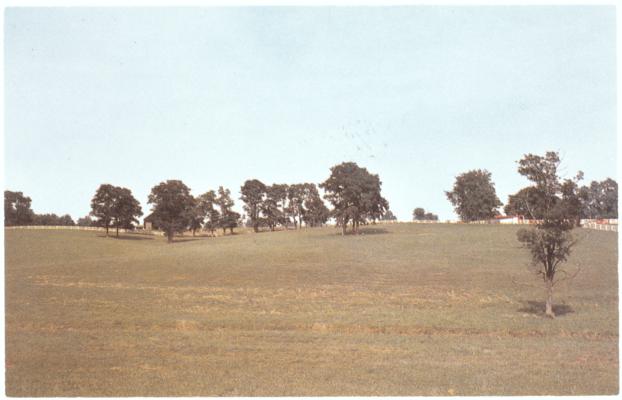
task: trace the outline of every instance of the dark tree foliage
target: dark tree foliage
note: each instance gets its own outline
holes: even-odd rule
[[[266,185],[256,179],[247,180],[241,188],[241,199],[244,203],[244,209],[251,221],[255,232],[258,232],[260,223],[260,213],[262,210],[262,204],[266,195]]]
[[[134,229],[134,223],[138,223],[138,217],[143,215],[140,204],[137,199],[135,199],[129,189],[120,187],[115,187],[114,190],[115,195],[114,204],[112,210],[112,225],[116,227],[116,236],[119,237],[119,228],[130,229]]]
[[[96,226],[96,224],[94,220],[88,215],[84,217],[78,219],[76,223],[77,226],[86,227],[92,227]]]
[[[529,186],[520,190],[516,194],[508,196],[508,201],[504,209],[505,215],[518,216],[522,216],[529,219],[542,219],[545,211],[545,205],[543,199],[543,194],[540,190],[533,186]]]
[[[153,187],[148,199],[148,203],[153,205],[153,215],[154,221],[165,233],[169,243],[173,241],[173,237],[175,233],[180,233],[187,229],[189,225],[195,205],[195,200],[190,193],[190,189],[180,180],[168,180]]]
[[[267,190],[267,198],[271,199],[276,205],[277,211],[271,212],[276,215],[276,222],[280,225],[286,228],[290,222],[287,203],[288,201],[288,194],[289,186],[286,184],[272,184]]]
[[[470,170],[456,177],[452,192],[445,192],[448,199],[453,205],[456,212],[462,220],[467,222],[494,218],[498,214],[497,210],[502,204],[496,195],[494,184],[491,180],[491,173],[485,170]]]
[[[413,210],[413,220],[416,221],[436,221],[438,220],[438,216],[430,212],[426,213],[424,209],[425,208],[418,207]]]
[[[59,216],[53,213],[49,214],[35,214],[33,220],[33,225],[44,226],[74,226],[75,223],[69,214],[64,214],[66,215]]]
[[[325,198],[333,205],[332,215],[342,228],[342,235],[346,233],[347,224],[351,221],[353,233],[358,233],[359,224],[369,219],[378,218],[383,215],[389,203],[381,196],[381,182],[378,176],[369,173],[366,168],[362,168],[353,162],[345,162],[331,168],[331,176],[319,186],[326,191]]]
[[[385,213],[382,217],[381,220],[386,221],[393,221],[397,220],[397,218],[393,213],[391,210],[387,209]]]
[[[216,204],[220,207],[220,212],[219,227],[222,228],[224,235],[226,233],[226,229],[229,229],[231,233],[233,233],[233,229],[239,225],[240,214],[231,210],[234,204],[234,203],[230,195],[230,190],[223,188],[221,185],[218,190],[218,196],[216,199]]]
[[[532,181],[539,196],[538,202],[541,206],[542,220],[535,228],[519,230],[517,234],[518,239],[524,246],[530,250],[532,257],[532,264],[545,283],[547,294],[545,311],[546,315],[554,318],[553,305],[553,288],[556,282],[555,278],[561,264],[567,260],[574,242],[570,231],[574,227],[576,218],[575,196],[577,187],[576,182],[582,178],[582,173],[578,173],[574,181],[569,180],[561,181],[557,173],[560,162],[558,154],[554,152],[548,152],[543,156],[527,154],[519,162],[519,173]]]
[[[306,225],[313,227],[321,226],[326,223],[326,222],[330,216],[330,211],[326,206],[320,196],[315,184],[311,183],[307,185],[306,195],[303,204],[304,213],[303,214],[303,219]]]
[[[272,232],[275,230],[276,226],[284,220],[281,209],[278,204],[281,200],[282,192],[280,186],[267,186],[265,192],[266,196],[260,206],[261,215],[263,216],[262,223],[268,226]],[[253,226],[255,228],[254,223]]]
[[[288,187],[288,214],[292,217],[295,229],[302,228],[302,219],[304,212],[304,202],[306,197],[306,193],[305,193],[307,189],[306,184],[293,184]]]
[[[198,200],[201,212],[204,217],[204,222],[203,226],[205,230],[208,230],[213,237],[216,229],[220,227],[221,223],[220,212],[216,209],[217,203],[217,197],[215,191],[211,190],[200,196]]]
[[[91,211],[90,215],[96,218],[96,225],[106,228],[106,236],[108,236],[108,232],[112,222],[114,213],[114,207],[116,195],[116,189],[113,185],[107,184],[102,184],[97,190],[91,202]]]
[[[616,181],[610,178],[608,178],[600,182],[596,181],[592,181],[589,186],[585,186],[580,189],[583,206],[582,213],[585,218],[595,219],[600,218],[618,218],[618,186]]]
[[[34,213],[31,208],[31,199],[23,194],[22,192],[14,192],[6,190],[4,193],[4,220],[5,226],[28,225],[32,223],[34,219]]]

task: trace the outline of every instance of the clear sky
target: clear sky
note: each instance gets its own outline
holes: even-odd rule
[[[268,183],[321,182],[328,177],[330,167],[343,161],[355,161],[381,177],[384,195],[400,220],[410,220],[413,207],[423,207],[445,219],[456,218],[444,192],[451,189],[455,176],[475,168],[489,169],[502,202],[528,183],[516,172],[516,162],[526,153],[561,152],[566,177],[582,169],[587,181],[616,176],[616,115],[615,10],[613,6],[411,7],[224,8],[8,8],[5,15],[5,187],[31,196],[34,211],[85,216],[90,210],[90,200],[101,182],[130,188],[148,214],[147,197],[151,187],[166,179],[182,179],[197,195],[222,185],[231,189],[240,210],[239,188],[248,177]]]

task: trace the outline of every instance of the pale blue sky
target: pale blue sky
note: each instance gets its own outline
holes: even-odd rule
[[[516,172],[516,162],[524,154],[558,150],[563,157],[567,177],[582,169],[587,181],[616,176],[615,7],[537,6],[504,7],[413,7],[224,8],[8,8],[5,13],[5,187],[31,196],[35,212],[69,213],[76,219],[89,213],[91,197],[102,182],[130,188],[148,214],[147,197],[151,187],[166,179],[182,179],[197,195],[222,185],[231,189],[240,210],[239,187],[249,177],[268,183],[321,182],[328,177],[331,165],[352,160],[380,175],[384,194],[399,219],[409,220],[416,205],[438,214],[443,219],[456,217],[443,191],[451,189],[456,174],[481,167],[491,171],[501,202],[528,183]]]

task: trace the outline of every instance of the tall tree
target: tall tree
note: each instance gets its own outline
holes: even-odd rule
[[[199,201],[204,217],[204,228],[210,232],[213,237],[216,229],[220,227],[220,214],[216,208],[217,197],[215,191],[211,190],[204,194],[199,197]]]
[[[303,221],[309,226],[313,227],[320,226],[326,222],[330,215],[330,211],[326,206],[320,196],[315,184],[311,183],[307,185],[307,191],[303,205],[304,210]]]
[[[140,204],[137,199],[135,199],[129,189],[120,187],[114,187],[114,200],[112,210],[112,225],[116,227],[116,236],[119,237],[119,228],[132,229],[134,223],[139,223],[137,218],[143,215]]]
[[[31,199],[23,194],[22,192],[14,192],[5,190],[4,195],[5,201],[4,206],[5,226],[27,225],[33,222],[34,217],[34,213],[31,208]]]
[[[86,216],[78,219],[76,223],[79,226],[84,227],[88,227],[95,226],[95,221],[92,220],[89,215]]]
[[[384,210],[385,204],[381,195],[381,182],[378,176],[369,173],[366,168],[359,167],[355,162],[345,162],[331,168],[331,174],[327,180],[319,185],[326,193],[325,197],[334,207],[332,214],[342,229],[342,234],[345,235],[347,225],[351,220],[353,233],[358,233],[359,224],[369,218],[378,210]]]
[[[180,180],[168,180],[153,187],[148,199],[148,203],[153,205],[153,216],[155,222],[165,233],[170,244],[173,240],[174,234],[183,232],[189,225],[195,204],[195,200],[190,193],[190,189]]]
[[[245,203],[243,207],[251,221],[255,232],[258,232],[260,221],[260,209],[266,195],[266,185],[256,179],[247,180],[241,188],[241,200]]]
[[[306,196],[305,192],[306,188],[305,184],[293,184],[288,187],[288,212],[292,217],[295,229],[302,228],[302,219],[304,212],[304,201]]]
[[[232,211],[234,203],[230,195],[230,190],[223,188],[221,185],[218,190],[218,196],[216,199],[216,203],[220,209],[220,216],[219,227],[223,229],[223,236],[226,232],[226,229],[230,229],[230,232],[233,233],[233,228],[238,227],[238,221],[240,217],[239,213]]]
[[[583,202],[583,213],[586,218],[594,219],[599,218],[618,218],[618,207],[617,203],[618,197],[618,186],[616,181],[608,177],[607,179],[600,182],[596,181],[592,181],[589,186],[585,186],[580,189]]]
[[[98,226],[103,226],[106,230],[106,236],[108,236],[110,226],[114,216],[114,210],[117,192],[115,186],[108,184],[101,184],[91,201],[91,210],[90,215],[94,217]]]
[[[496,195],[494,184],[491,180],[491,173],[485,170],[472,170],[457,176],[452,191],[445,192],[448,199],[452,204],[456,212],[464,222],[483,220],[493,218],[499,214],[497,210],[502,204]]]
[[[570,232],[574,225],[575,215],[564,201],[562,197],[564,188],[570,190],[567,182],[562,182],[557,174],[560,159],[556,152],[548,152],[543,156],[527,154],[519,162],[519,173],[532,181],[538,193],[542,196],[539,202],[542,206],[542,221],[535,228],[519,230],[517,234],[518,240],[531,251],[532,265],[536,267],[536,271],[543,279],[547,291],[545,310],[546,315],[554,318],[553,303],[553,289],[556,282],[555,276],[561,264],[565,262],[570,254],[574,241]],[[582,174],[578,173],[576,180],[580,178]]]
[[[426,213],[424,208],[418,207],[413,210],[413,220],[416,221],[436,221],[438,220],[438,216],[430,212]]]

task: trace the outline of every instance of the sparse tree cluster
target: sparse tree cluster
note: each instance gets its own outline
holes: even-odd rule
[[[133,229],[133,224],[138,222],[137,218],[142,215],[142,210],[139,202],[134,198],[129,189],[108,184],[102,184],[97,190],[91,202],[91,211],[90,215],[96,218],[95,225],[106,228],[106,236],[108,236],[110,226],[116,228],[116,236],[119,237],[119,228],[128,229]]]
[[[274,184],[269,186],[256,179],[247,180],[241,188],[241,199],[244,203],[244,209],[247,214],[249,225],[253,227],[254,231],[258,232],[260,227],[265,226],[273,232],[278,225],[286,228],[293,224],[295,229],[301,228],[303,222],[308,226],[315,227],[326,223],[329,217],[329,211],[322,200],[315,184],[311,183],[294,184],[290,185],[284,184]]]

